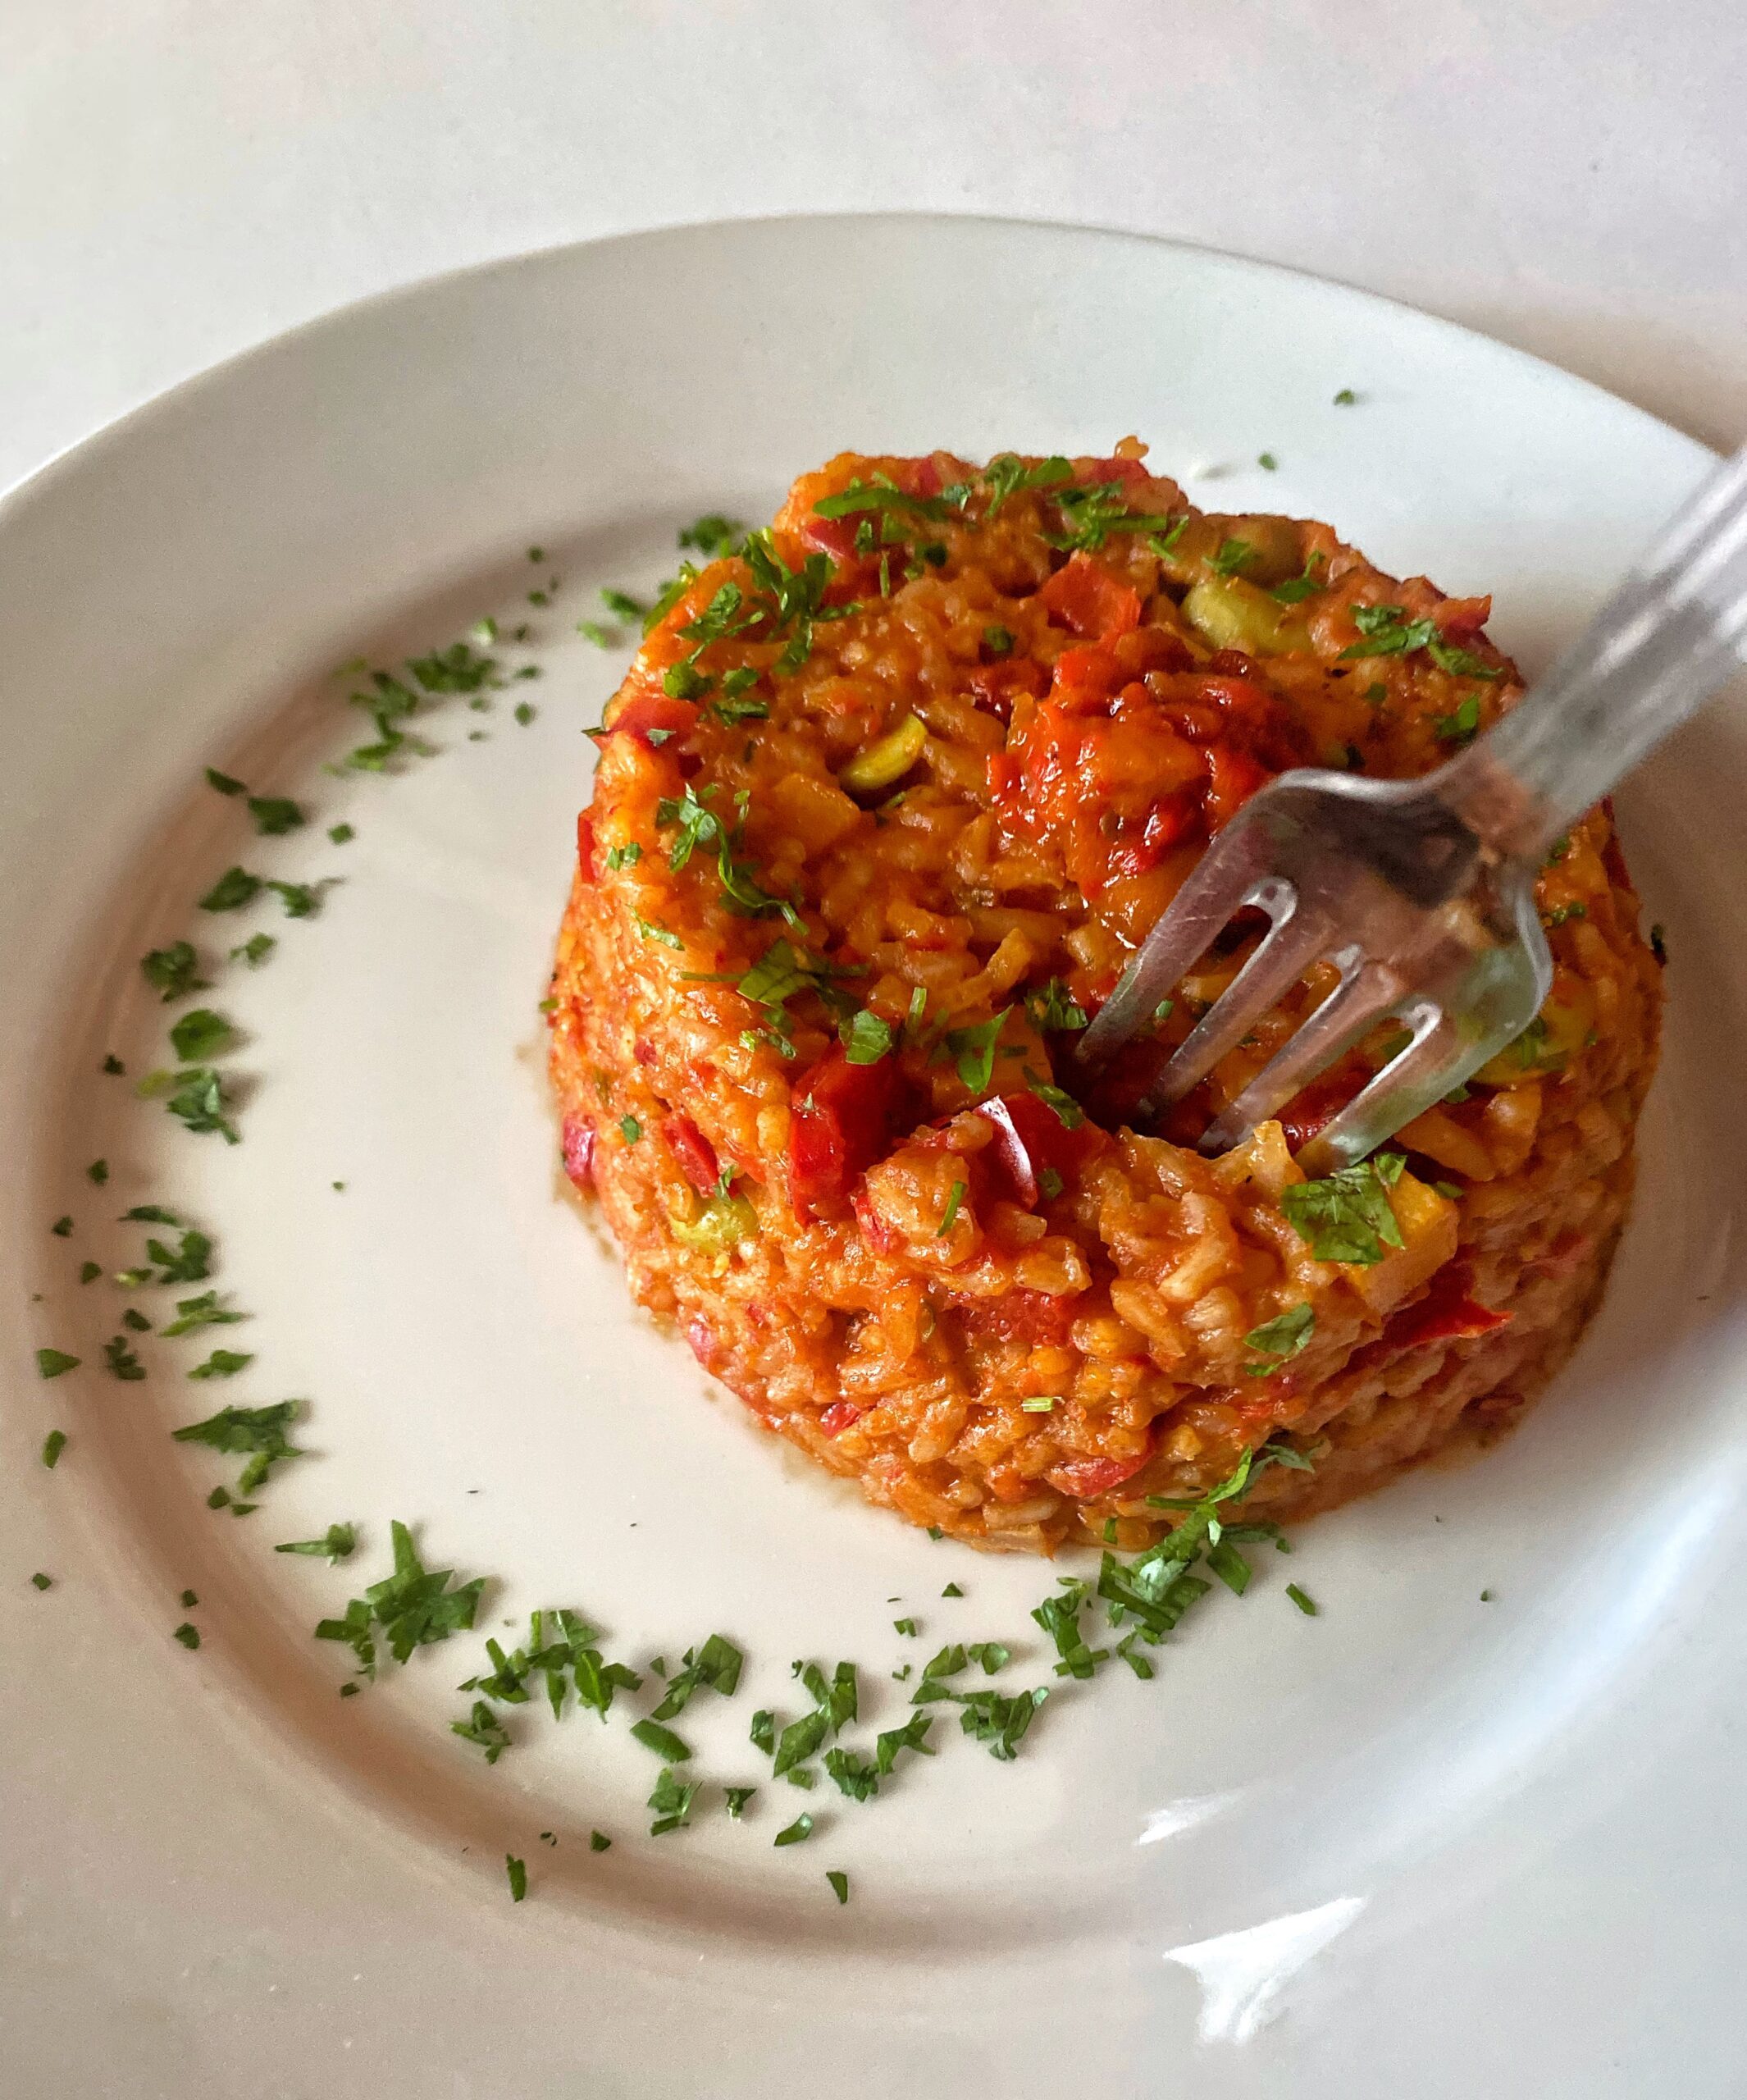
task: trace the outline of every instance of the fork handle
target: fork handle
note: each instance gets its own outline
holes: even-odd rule
[[[1744,636],[1747,636],[1747,446],[1712,474],[1526,701],[1441,773],[1438,792],[1494,851],[1535,861],[1658,743],[1692,716],[1740,666]]]

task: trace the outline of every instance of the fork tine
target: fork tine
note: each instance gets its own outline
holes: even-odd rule
[[[1341,983],[1211,1125],[1201,1140],[1202,1153],[1211,1156],[1242,1141],[1257,1123],[1272,1116],[1315,1076],[1359,1040],[1373,1024],[1399,1003],[1407,988],[1398,974],[1384,963],[1353,956]]]
[[[1162,998],[1170,993],[1238,910],[1252,902],[1267,909],[1275,886],[1267,879],[1261,860],[1266,842],[1257,827],[1241,813],[1199,862],[1132,958],[1115,988],[1075,1046],[1076,1061],[1093,1069],[1115,1048],[1141,1029]]]
[[[1403,1023],[1413,1030],[1414,1040],[1374,1075],[1362,1090],[1298,1154],[1298,1164],[1311,1177],[1324,1176],[1357,1162],[1455,1084],[1466,1038],[1447,1014],[1430,1002],[1421,1002],[1402,1014]]]
[[[1331,929],[1325,915],[1307,911],[1289,883],[1278,883],[1286,898],[1271,927],[1225,992],[1216,1000],[1173,1055],[1138,1107],[1138,1114],[1150,1117],[1182,1097],[1206,1075],[1279,1000],[1328,946]]]

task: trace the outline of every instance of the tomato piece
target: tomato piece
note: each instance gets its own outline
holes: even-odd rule
[[[796,1083],[793,1091],[788,1159],[791,1198],[797,1215],[805,1221],[816,1219],[842,1207],[854,1183],[888,1150],[900,1096],[900,1080],[896,1060],[887,1056],[869,1065],[851,1064],[841,1044],[836,1045]]]
[[[1097,644],[1070,647],[1056,660],[1051,696],[1072,711],[1081,713],[1106,709],[1111,698],[1126,682],[1126,674],[1114,652]]]
[[[990,1122],[996,1133],[994,1141],[977,1156],[1001,1185],[1001,1193],[1027,1209],[1035,1208],[1040,1196],[1040,1175],[1052,1171],[1065,1184],[1106,1141],[1103,1131],[1087,1118],[1069,1130],[1052,1108],[1033,1093],[992,1097],[978,1103],[975,1112]]]
[[[1109,855],[1109,870],[1111,876],[1143,874],[1159,865],[1172,848],[1202,828],[1200,808],[1190,797],[1180,794],[1156,802],[1147,812],[1138,839],[1127,839]]]
[[[630,694],[618,708],[609,728],[613,733],[625,733],[639,737],[657,749],[671,737],[690,730],[697,722],[697,710],[694,705],[659,692],[644,691]]]
[[[1267,781],[1270,776],[1266,768],[1248,754],[1226,745],[1215,743],[1204,747],[1208,782],[1204,796],[1210,833],[1220,830]]]
[[[1117,456],[1092,462],[1082,470],[1079,477],[1082,484],[1109,483],[1120,482],[1129,485],[1150,478],[1143,460]]]
[[[1133,1457],[1068,1460],[1048,1472],[1044,1477],[1062,1494],[1080,1500],[1092,1500],[1106,1494],[1133,1477],[1146,1463],[1151,1452],[1145,1450]]]
[[[1142,604],[1138,593],[1083,550],[1075,552],[1063,568],[1052,574],[1037,595],[1053,621],[1083,637],[1108,640],[1138,627]]]
[[[677,1112],[664,1118],[660,1130],[686,1180],[700,1193],[708,1195],[714,1194],[719,1180],[719,1169],[715,1150],[690,1116]]]
[[[592,1125],[579,1116],[567,1116],[562,1129],[562,1158],[567,1176],[578,1189],[587,1191],[592,1185],[596,1134]]]
[[[1434,616],[1441,632],[1446,637],[1470,637],[1484,627],[1491,616],[1492,603],[1490,595],[1459,599],[1445,599],[1437,606]]]
[[[1435,1276],[1425,1298],[1393,1315],[1385,1325],[1381,1340],[1398,1351],[1428,1344],[1479,1338],[1508,1325],[1513,1315],[1484,1307],[1471,1297],[1472,1271],[1466,1263],[1450,1263]]]
[[[594,860],[595,830],[591,812],[586,810],[579,813],[577,822],[577,859],[579,869],[585,880],[593,881],[595,875]]]
[[[1028,659],[1000,660],[975,668],[968,673],[967,682],[978,705],[1005,721],[1010,718],[1014,698],[1021,693],[1040,698],[1047,687],[1047,678],[1041,666]]]
[[[834,1437],[858,1420],[867,1409],[853,1403],[840,1400],[825,1408],[819,1418],[820,1427],[828,1437]]]

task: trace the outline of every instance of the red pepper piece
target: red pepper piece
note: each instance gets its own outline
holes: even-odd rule
[[[714,1148],[691,1119],[681,1112],[664,1117],[660,1127],[662,1134],[685,1176],[695,1189],[706,1195],[714,1194],[719,1180],[719,1168]]]
[[[1053,621],[1083,637],[1107,641],[1138,627],[1142,605],[1138,593],[1085,552],[1079,551],[1042,586],[1037,596]]]
[[[1079,1500],[1092,1500],[1108,1493],[1133,1477],[1146,1463],[1150,1453],[1146,1450],[1133,1457],[1068,1460],[1044,1476],[1060,1492]]]
[[[579,813],[577,824],[577,856],[579,870],[585,881],[595,880],[594,852],[595,833],[591,811],[586,810]]]
[[[1372,1067],[1355,1053],[1342,1060],[1303,1088],[1279,1117],[1289,1148],[1295,1154],[1355,1098],[1372,1075]]]
[[[629,695],[619,707],[609,727],[611,733],[625,733],[639,737],[658,749],[671,737],[683,734],[696,725],[698,713],[695,705],[658,692],[642,691]]]
[[[841,1400],[832,1404],[823,1411],[819,1419],[820,1428],[828,1437],[834,1437],[852,1424],[867,1410],[864,1408],[850,1402]]]
[[[1210,832],[1216,833],[1234,817],[1246,801],[1266,783],[1270,777],[1265,767],[1248,754],[1223,744],[1211,744],[1204,749],[1209,782],[1203,795]]]
[[[592,1186],[593,1162],[596,1139],[594,1127],[578,1116],[566,1117],[562,1130],[562,1155],[566,1176],[577,1189],[586,1191]]]
[[[1441,1343],[1480,1337],[1508,1325],[1513,1315],[1484,1307],[1471,1297],[1472,1271],[1466,1263],[1450,1263],[1435,1276],[1425,1297],[1390,1317],[1380,1338],[1393,1349],[1403,1349],[1434,1342]]]
[[[968,1333],[985,1342],[1016,1340],[1029,1344],[1067,1343],[1077,1312],[1077,1297],[1016,1288],[992,1298],[960,1300],[960,1317]]]
[[[1039,1198],[1039,1175],[1051,1169],[1066,1183],[1106,1141],[1103,1131],[1088,1118],[1069,1130],[1050,1106],[1029,1093],[990,1098],[977,1104],[976,1112],[988,1119],[996,1131],[994,1141],[978,1155],[1001,1185],[1001,1193],[1028,1209],[1035,1208]]]
[[[855,1181],[887,1151],[901,1090],[896,1061],[888,1056],[866,1066],[850,1063],[841,1045],[836,1045],[796,1083],[793,1093],[788,1162],[791,1198],[798,1217],[813,1220],[842,1208]]]

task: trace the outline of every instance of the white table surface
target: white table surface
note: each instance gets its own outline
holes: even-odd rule
[[[1738,0],[6,0],[0,10],[0,486],[165,386],[326,308],[428,273],[527,249],[633,228],[725,216],[867,208],[965,211],[1115,225],[1234,249],[1334,276],[1457,317],[1570,367],[1719,445],[1747,436],[1747,53]]]

